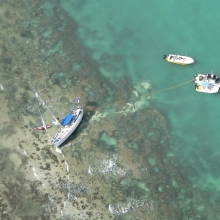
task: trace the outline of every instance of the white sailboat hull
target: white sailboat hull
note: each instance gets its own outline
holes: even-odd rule
[[[63,126],[62,125],[56,134],[53,138],[51,142],[52,142],[55,147],[58,147],[65,142],[68,137],[73,133],[80,123],[83,117],[83,110],[82,108],[75,110],[75,114],[77,115],[75,120],[73,120],[70,124]]]

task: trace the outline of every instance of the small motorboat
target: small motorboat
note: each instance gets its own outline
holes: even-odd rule
[[[216,93],[219,91],[220,83],[220,78],[213,74],[196,74],[194,78],[195,86],[196,91],[200,92],[209,93]]]
[[[44,126],[35,127],[34,130],[46,130],[47,129],[53,127],[51,126],[48,125]],[[46,129],[44,128],[46,127]]]
[[[165,58],[168,62],[176,64],[185,65],[194,63],[194,61],[191,57],[179,55],[168,54],[170,55],[166,56],[168,55],[164,55],[164,60]]]

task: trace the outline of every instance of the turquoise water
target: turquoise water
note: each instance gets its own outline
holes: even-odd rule
[[[116,81],[123,76],[128,77],[132,86],[145,81],[149,82],[153,91],[174,86],[190,80],[198,71],[202,73],[214,72],[218,75],[220,50],[219,38],[220,34],[218,21],[219,15],[218,9],[220,4],[214,1],[202,2],[194,0],[189,2],[181,1],[174,1],[156,2],[142,0],[138,1],[131,0],[109,1],[105,0],[101,1],[94,0],[86,1],[69,0],[61,4],[69,14],[78,24],[78,37],[87,48],[92,58],[97,62],[102,74],[110,81]],[[220,191],[219,161],[220,151],[218,142],[219,136],[219,94],[201,94],[195,92],[193,83],[189,83],[184,86],[153,95],[153,99],[149,108],[156,108],[163,112],[168,119],[171,136],[170,146],[167,155],[170,153],[179,160],[179,169],[185,168],[193,170],[193,175],[188,175],[184,177],[190,179],[192,185],[201,189],[207,189],[215,193]],[[171,53],[176,54],[187,54],[195,59],[195,65],[181,66],[169,64],[162,59],[162,55]]]

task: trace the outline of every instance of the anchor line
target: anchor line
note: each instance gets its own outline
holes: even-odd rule
[[[174,89],[184,85],[188,83],[193,81],[193,79],[189,80],[183,83],[179,84],[178,85],[167,88],[160,90],[158,90],[154,92],[147,93],[138,97],[139,98],[145,96],[150,96],[157,93],[163,92],[165,91]],[[120,104],[125,103],[129,101],[134,100],[132,99],[128,100],[123,100],[114,102],[107,105],[98,107],[93,110],[97,110],[105,108],[109,108],[108,107]]]

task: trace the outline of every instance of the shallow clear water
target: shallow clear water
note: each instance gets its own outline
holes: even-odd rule
[[[1,63],[0,82],[5,90],[0,89],[1,111],[2,117],[0,125],[1,143],[1,172],[0,176],[2,187],[1,208],[1,219],[113,219],[207,219],[219,219],[219,158],[220,153],[218,141],[218,106],[219,94],[210,94],[196,93],[193,82],[189,82],[197,72],[205,73],[212,72],[219,75],[218,58],[220,54],[218,13],[219,3],[212,1],[202,3],[197,0],[188,2],[178,1],[154,2],[146,1],[108,0],[28,1],[16,2],[12,0],[7,3],[1,3],[2,8],[0,12],[2,33],[0,52]],[[62,149],[62,153],[55,152],[47,143],[48,138],[46,134],[33,132],[32,128],[40,122],[32,95],[27,84],[28,79],[33,83],[59,118],[70,110],[73,96],[80,96],[85,110],[84,118],[78,130],[71,136]],[[163,54],[187,54],[195,59],[195,65],[183,66],[171,64],[163,60]],[[50,123],[46,111],[42,110],[46,121]],[[149,92],[153,93],[151,97],[146,96]]]
[[[132,85],[146,81],[150,82],[153,91],[177,85],[191,79],[199,70],[203,73],[213,72],[218,74],[218,60],[220,53],[219,37],[218,10],[218,5],[215,1],[207,2],[202,4],[198,1],[185,2],[181,1],[167,1],[163,3],[144,1],[82,1],[72,0],[61,4],[78,23],[78,36],[87,47],[93,59],[98,62],[102,74],[110,80],[124,76],[128,77]],[[214,192],[219,189],[219,178],[212,163],[215,161],[217,167],[220,150],[218,142],[219,133],[218,124],[218,103],[219,95],[200,94],[195,92],[193,82],[181,87],[153,95],[153,102],[150,107],[160,109],[167,116],[171,133],[173,137],[170,145],[170,149],[179,160],[182,167],[191,166],[195,171],[194,175],[189,177],[195,185],[201,188],[206,188]],[[195,60],[195,65],[187,66],[175,66],[162,60],[162,55],[171,53],[192,56]]]

